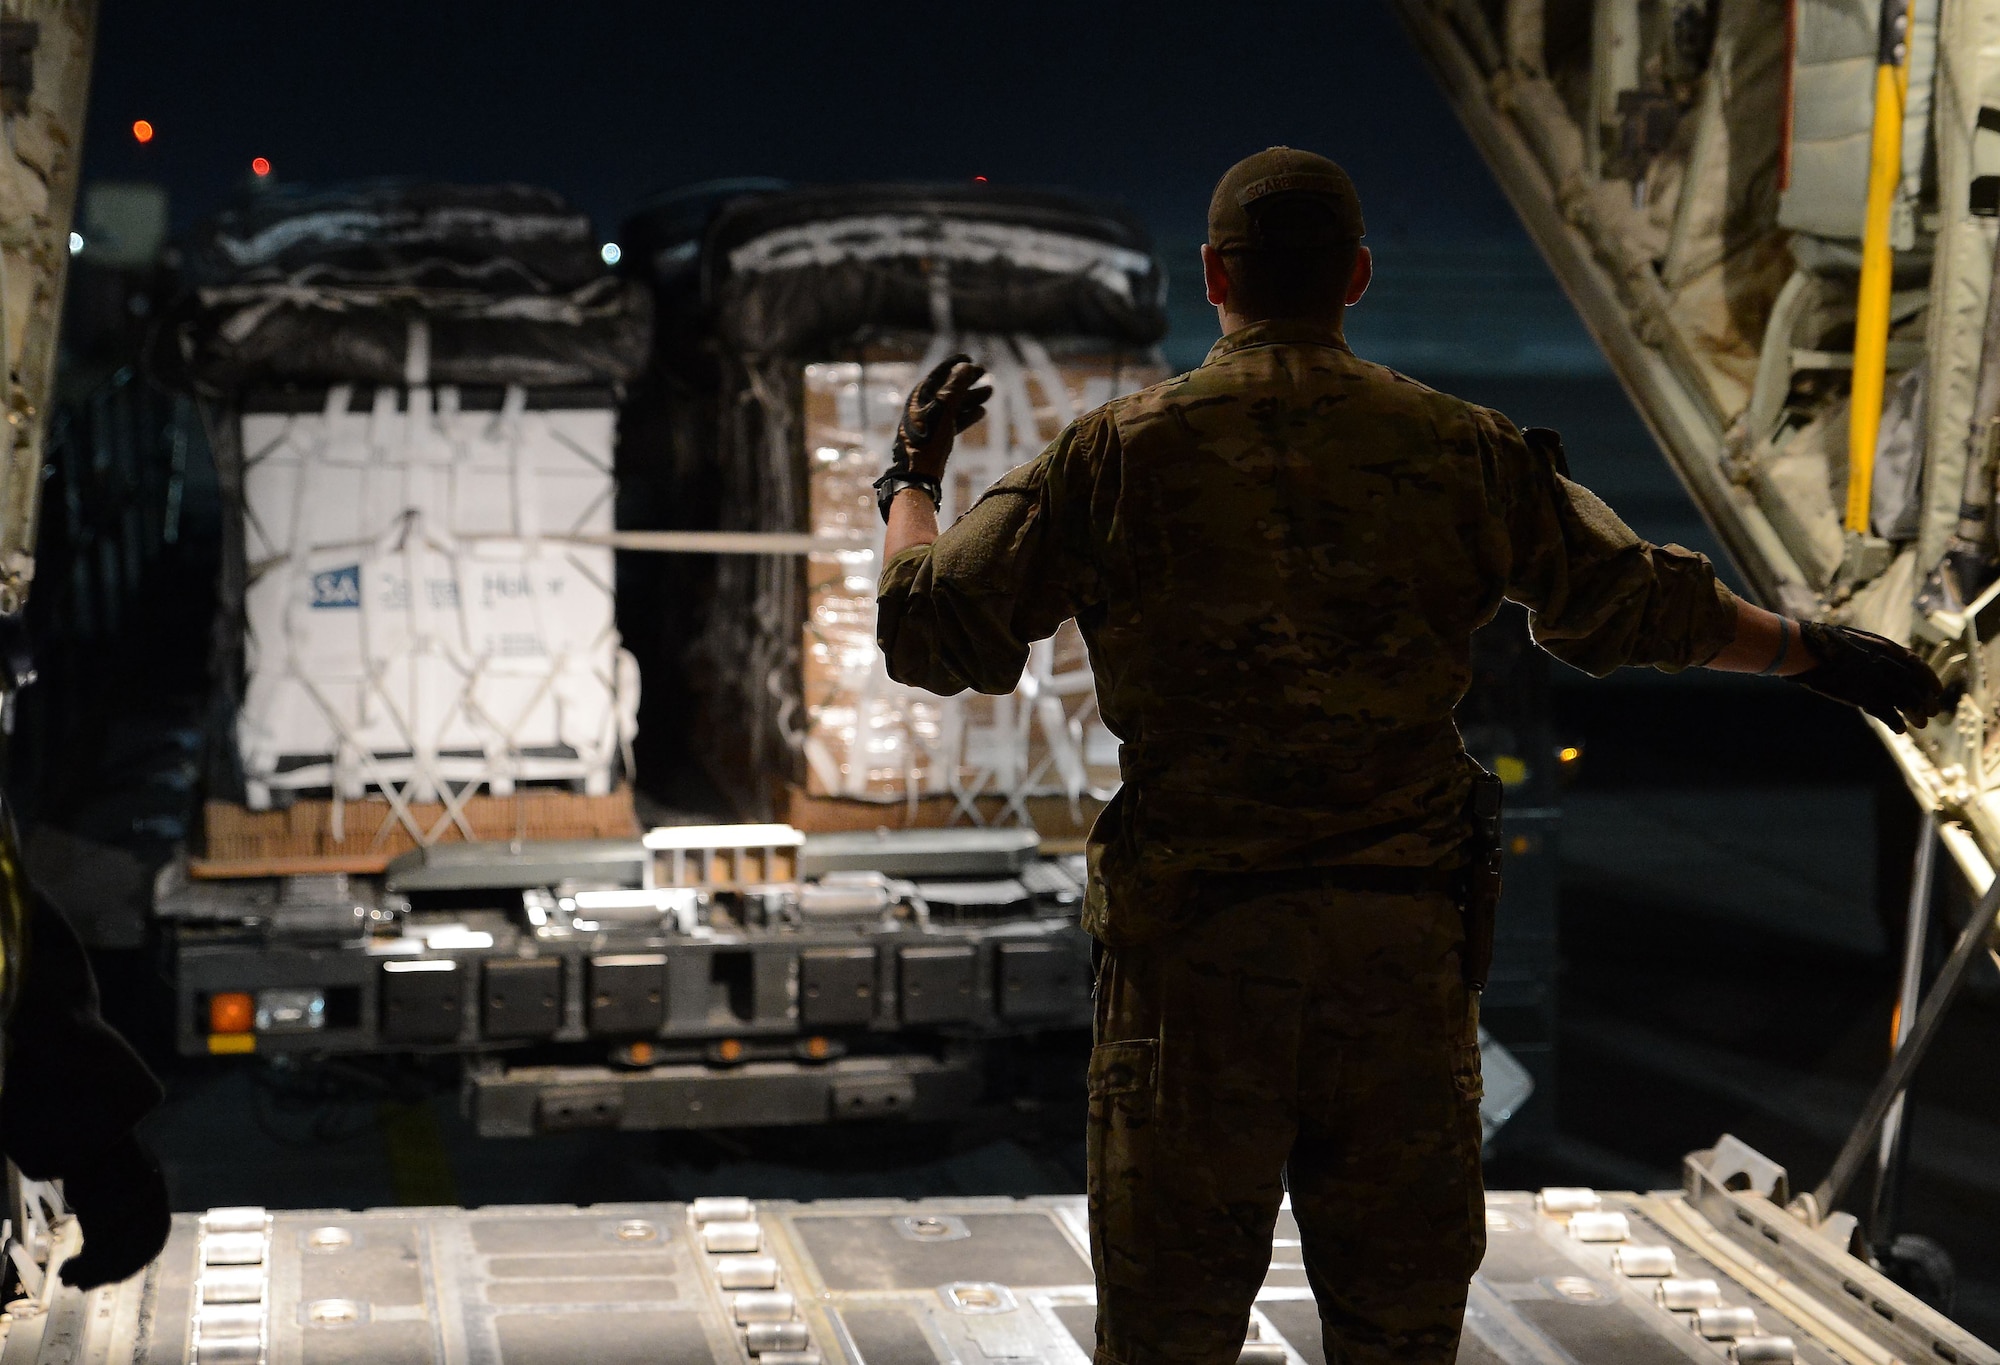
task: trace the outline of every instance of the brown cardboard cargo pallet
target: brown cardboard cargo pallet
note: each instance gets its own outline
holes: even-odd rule
[[[288,808],[259,812],[228,802],[208,801],[204,811],[204,849],[189,865],[192,877],[214,879],[339,873],[380,874],[394,858],[417,847],[419,842],[383,797],[371,796],[344,804],[337,836],[331,800],[299,800]],[[460,815],[477,841],[636,838],[641,832],[629,786],[622,786],[604,796],[586,796],[559,789],[524,789],[511,796],[474,795],[466,800]],[[429,843],[466,843],[465,831],[457,822],[446,822],[442,803],[410,803],[407,808],[411,822],[426,833],[444,826]]]
[[[861,831],[878,829],[937,828],[973,823],[958,813],[957,802],[951,797],[924,798],[915,803],[880,803],[811,795],[797,785],[787,788],[784,821],[810,834]],[[1074,817],[1068,799],[1060,796],[1029,797],[1023,803],[1035,828],[1041,835],[1045,853],[1078,852],[1105,802],[1085,795],[1078,802],[1079,819]],[[1007,803],[1001,797],[977,799],[981,820],[988,824],[1000,823]]]
[[[811,796],[856,799],[865,805],[899,802],[909,786],[939,792],[953,769],[976,769],[975,750],[991,752],[1000,733],[1013,732],[1000,747],[1015,751],[1013,771],[1049,782],[1059,771],[1045,720],[1026,726],[1018,720],[1037,706],[1026,697],[933,696],[889,682],[876,650],[876,580],[835,552],[807,556],[798,681],[807,725],[804,783]],[[804,491],[809,524],[817,535],[872,537],[880,533],[873,484],[880,472],[881,452],[892,443],[901,401],[877,402],[885,393],[902,394],[920,378],[921,341],[905,337],[899,344],[872,344],[853,358],[806,364],[803,375],[802,449],[812,452]],[[999,415],[963,436],[954,451],[944,510],[947,517],[968,507],[1008,468],[1030,459],[1074,417],[1113,396],[1167,377],[1163,366],[1126,348],[1086,343],[1057,347],[1048,368],[1021,372],[1005,344],[986,359],[1019,380],[1012,386],[1000,379]],[[1083,737],[1097,726],[1094,692],[1087,686],[1049,689],[1064,711],[1092,787],[1119,781],[1117,762],[1091,764],[1089,755],[1103,747]],[[1064,622],[1040,663],[1067,678],[1088,677],[1088,649],[1074,622]],[[1046,833],[1074,825],[1065,800],[1038,803],[1035,825]],[[957,804],[944,798],[945,815],[916,823],[946,824]],[[1006,809],[998,800],[981,813],[988,822]],[[730,723],[753,716],[744,709]]]

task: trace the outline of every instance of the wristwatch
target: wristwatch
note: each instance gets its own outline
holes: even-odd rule
[[[885,524],[889,518],[890,507],[895,497],[904,489],[915,488],[930,498],[936,510],[941,511],[942,499],[942,488],[939,480],[915,473],[904,467],[892,468],[873,482],[879,511]]]

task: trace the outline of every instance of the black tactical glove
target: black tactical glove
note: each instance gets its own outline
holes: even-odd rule
[[[1877,634],[1804,620],[1799,623],[1803,642],[1818,664],[1790,678],[1820,695],[1861,709],[1897,733],[1905,733],[1908,724],[1922,724],[1945,709],[1942,683],[1929,667],[1906,648]]]
[[[85,1290],[126,1279],[140,1271],[158,1255],[167,1240],[170,1224],[170,1201],[162,1172],[154,1156],[135,1136],[128,1134],[105,1152],[67,1173],[63,1181],[64,1200],[78,1219],[83,1236],[83,1251],[63,1264],[59,1277],[67,1284]]]
[[[990,386],[975,387],[986,372],[965,354],[955,354],[940,362],[908,395],[892,449],[890,467],[875,483],[879,510],[886,523],[892,499],[904,488],[913,487],[925,492],[940,509],[942,500],[942,479],[956,435],[980,420],[993,391]]]

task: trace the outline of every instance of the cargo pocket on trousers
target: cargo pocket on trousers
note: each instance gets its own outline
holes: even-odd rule
[[[1475,1112],[1484,1095],[1480,1050],[1475,1044],[1455,1049],[1453,1061],[1453,1078],[1461,1100],[1471,1105]]]
[[[1484,1095],[1480,1049],[1476,1044],[1455,1047],[1452,1057],[1452,1074],[1458,1102],[1459,1128],[1455,1166],[1465,1194],[1465,1221],[1458,1235],[1467,1253],[1463,1273],[1468,1280],[1477,1272],[1486,1252],[1486,1234],[1482,1160],[1484,1129],[1479,1105]]]
[[[1142,1288],[1150,1282],[1158,1190],[1157,1076],[1159,1045],[1153,1039],[1099,1044],[1091,1050],[1088,1075],[1087,1159],[1093,1266],[1099,1282]]]

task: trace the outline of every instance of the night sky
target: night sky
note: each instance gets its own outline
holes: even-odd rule
[[[418,0],[256,4],[233,0],[104,0],[87,144],[86,178],[164,181],[180,227],[224,201],[262,155],[283,179],[318,183],[385,174],[474,181],[519,180],[559,189],[610,233],[628,208],[653,191],[722,176],[772,175],[800,182],[988,177],[995,182],[1059,186],[1122,200],[1148,221],[1164,245],[1199,241],[1209,187],[1232,160],[1273,142],[1305,146],[1341,160],[1359,183],[1374,239],[1434,242],[1515,234],[1512,216],[1382,0],[1156,6],[1105,3],[911,4],[663,3]],[[158,129],[150,146],[134,142],[130,125],[143,117]]]

